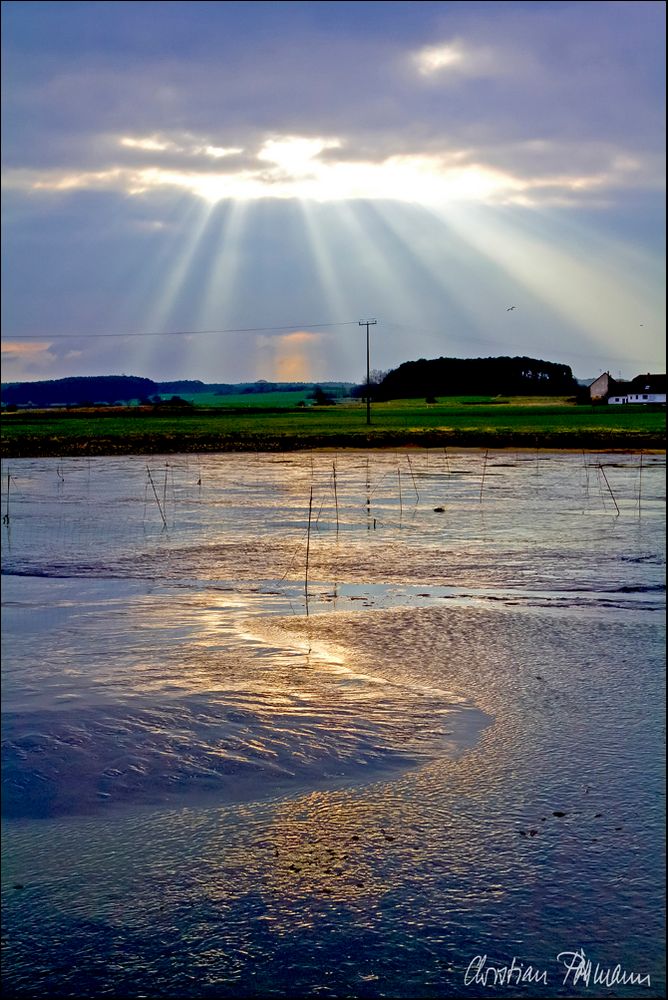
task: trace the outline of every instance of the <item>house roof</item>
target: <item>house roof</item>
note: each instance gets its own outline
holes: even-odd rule
[[[654,374],[648,373],[636,376],[629,384],[629,391],[636,392],[666,393],[666,374]]]
[[[608,390],[608,395],[622,395],[633,391],[633,382],[631,381],[616,379],[609,375]]]

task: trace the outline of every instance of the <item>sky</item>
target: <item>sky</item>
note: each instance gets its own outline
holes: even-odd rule
[[[3,81],[2,336],[3,382],[113,373],[210,382],[363,380],[366,373],[366,319],[377,319],[370,329],[371,368],[384,371],[416,358],[526,355],[570,365],[577,378],[665,371],[665,5],[661,2],[475,2],[154,2],[5,2],[2,6]]]

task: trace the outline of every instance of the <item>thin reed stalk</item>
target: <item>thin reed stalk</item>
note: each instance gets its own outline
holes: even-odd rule
[[[397,466],[398,482],[399,500],[400,520],[400,524],[403,512],[402,497],[401,476],[401,472],[399,464]]]
[[[589,468],[587,464],[585,450],[582,451],[583,462],[585,473],[585,495],[588,500],[589,498]]]
[[[3,523],[9,525],[10,519],[10,488],[11,476],[8,470],[7,477],[7,490],[6,507],[6,511],[2,519]]]
[[[619,508],[613,492],[611,488],[606,475],[603,468],[599,461],[599,469],[602,475],[607,487],[609,491],[614,504],[618,515],[621,513]]]
[[[165,528],[167,527],[167,523],[163,508],[160,501],[150,469],[148,465],[147,466],[148,478],[153,491],[154,497],[157,505]]]
[[[420,497],[415,478],[410,457],[409,455],[406,455],[407,460],[413,483],[416,495],[417,501],[419,501]]]
[[[337,462],[333,461],[333,487],[335,503],[336,523],[336,530],[338,535],[339,529],[339,510],[338,506],[337,485],[337,480],[336,463]]]
[[[305,571],[304,586],[306,609],[307,617],[309,613],[308,602],[308,579],[309,567],[310,545],[311,522],[313,498],[313,488],[311,485],[310,489],[307,534],[306,558]]]
[[[370,479],[369,460],[367,456],[366,461],[366,502],[367,524],[367,530],[370,530],[371,504],[371,494],[370,490],[371,488]]]
[[[317,515],[315,519],[314,526],[317,529],[319,529],[319,524],[320,516],[322,512],[325,502],[325,497],[323,496]]]
[[[482,502],[485,477],[486,472],[486,468],[488,457],[488,451],[486,448],[484,459],[482,473],[480,488],[479,498],[479,502]]]

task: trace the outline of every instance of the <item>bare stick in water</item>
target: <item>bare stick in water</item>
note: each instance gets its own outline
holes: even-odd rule
[[[609,491],[617,511],[617,515],[619,515],[620,511],[612,490],[609,483],[606,475],[603,468],[599,461],[599,469],[605,481],[607,487]]]
[[[317,515],[315,519],[314,526],[317,529],[319,529],[319,521],[322,510],[324,506],[325,501],[325,497],[323,496]]]
[[[366,503],[367,525],[367,530],[371,529],[370,528],[371,504],[370,479],[369,460],[367,456],[366,461]]]
[[[400,467],[398,462],[397,466],[398,482],[399,497],[400,519],[400,525],[403,511],[402,498],[401,475]]]
[[[585,450],[582,451],[584,469],[585,471],[585,495],[588,500],[589,498],[589,469],[587,464]]]
[[[147,464],[147,471],[150,484],[152,488],[155,499],[163,522],[164,527],[167,527],[167,523],[163,509],[158,496],[154,481],[153,480],[149,466]]]
[[[7,489],[6,512],[3,518],[3,523],[8,525],[10,521],[10,511],[9,506],[10,488],[10,484],[11,480],[10,472],[7,473]]]
[[[416,495],[417,501],[419,501],[420,497],[417,487],[414,473],[413,472],[412,464],[409,455],[406,455],[408,464],[412,479]]]
[[[639,472],[638,495],[638,517],[641,513],[641,497],[642,481],[643,459],[643,453],[642,448],[640,452]]]
[[[479,502],[482,502],[483,495],[483,491],[486,469],[487,462],[488,458],[488,450],[486,449],[484,458],[482,474],[480,487]]]
[[[308,616],[308,577],[309,565],[310,543],[311,522],[313,495],[313,488],[311,485],[310,490],[308,518],[307,535],[306,560],[304,585],[306,608],[306,613]]]
[[[337,486],[336,464],[333,460],[333,486],[335,503],[336,519],[336,530],[338,535],[339,527],[339,511],[338,507]]]

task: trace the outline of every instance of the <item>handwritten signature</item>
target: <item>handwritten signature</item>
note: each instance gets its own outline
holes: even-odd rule
[[[588,958],[582,948],[576,951],[562,951],[557,954],[556,961],[563,967],[562,978],[562,985],[604,986],[608,988],[618,985],[628,985],[651,986],[651,981],[649,973],[629,972],[618,963],[613,967],[606,967]],[[502,986],[514,986],[524,983],[531,983],[549,985],[549,970],[523,963],[513,956],[509,964],[500,964],[489,960],[487,955],[477,955],[469,963],[464,976],[464,984],[487,987]]]

